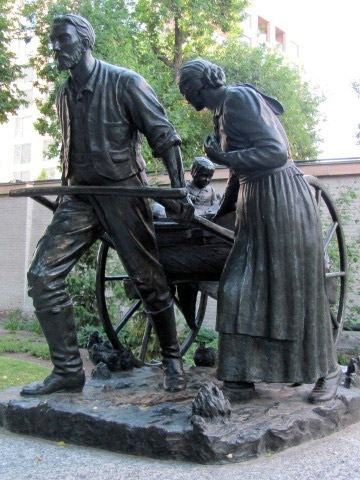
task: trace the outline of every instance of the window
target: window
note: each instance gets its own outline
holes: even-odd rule
[[[251,47],[251,38],[245,35],[242,35],[240,40],[241,42],[246,44]]]
[[[25,136],[30,136],[32,132],[32,120],[30,116],[26,117],[19,117],[15,119],[15,137],[17,138],[21,138]]]
[[[22,50],[23,43],[21,38],[17,38],[16,42],[17,48],[18,53],[21,54],[21,50]]]
[[[270,26],[269,22],[261,17],[258,17],[258,37],[260,42],[269,42],[270,38]]]
[[[31,107],[33,104],[33,89],[24,91],[26,102],[27,100],[28,104],[26,107],[25,105],[21,106],[21,110],[24,110]]]
[[[292,59],[297,61],[297,60],[299,57],[299,45],[292,41],[291,41],[288,46],[288,52],[290,56]]]
[[[53,143],[52,140],[44,140],[43,143],[43,161],[46,162],[52,159],[48,158],[47,153],[50,145]]]
[[[21,171],[19,172],[14,172],[13,175],[13,180],[29,181],[30,179],[30,171]]]
[[[32,82],[34,81],[34,71],[33,67],[28,66],[23,69],[24,76],[22,79],[23,83]]]
[[[250,30],[252,25],[252,18],[250,14],[246,13],[244,13],[244,19],[242,23],[245,30]]]
[[[33,103],[33,90],[27,90],[25,93],[26,97],[26,101],[27,100],[29,104],[28,107],[30,107]]]
[[[282,49],[284,51],[286,47],[285,38],[285,32],[283,31],[277,27],[275,27],[275,38],[276,42]]]
[[[34,46],[35,46],[34,42],[31,37],[27,37],[24,39],[25,49],[25,56],[28,57],[34,55]],[[31,79],[30,81],[32,81]]]
[[[23,135],[23,118],[16,118],[15,121],[15,137],[17,138],[21,138]]]
[[[30,163],[31,161],[31,144],[24,144],[20,145],[16,145],[14,148],[14,164],[23,164]]]

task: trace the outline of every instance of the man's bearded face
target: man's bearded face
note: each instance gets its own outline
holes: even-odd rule
[[[53,24],[50,37],[54,53],[55,60],[59,71],[69,70],[77,65],[85,53],[86,49],[74,26],[65,22],[57,22]]]

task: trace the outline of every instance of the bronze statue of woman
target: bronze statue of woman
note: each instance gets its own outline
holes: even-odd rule
[[[332,399],[336,394],[341,378],[341,368],[337,365],[328,301],[325,290],[325,275],[320,221],[317,208],[302,173],[293,163],[286,134],[277,116],[284,112],[281,104],[276,100],[266,96],[250,85],[238,84],[226,87],[224,71],[218,66],[204,60],[193,60],[182,66],[179,77],[180,92],[197,111],[207,108],[214,112],[214,136],[206,138],[204,145],[207,156],[215,163],[229,167],[230,174],[225,196],[217,217],[236,207],[236,219],[235,242],[224,269],[219,287],[217,319],[217,330],[219,334],[219,355],[218,378],[224,381],[224,389],[231,396],[239,398],[252,395],[256,382],[316,383],[309,397],[310,402],[320,402]]]

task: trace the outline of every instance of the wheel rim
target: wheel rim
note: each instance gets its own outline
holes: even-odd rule
[[[331,318],[333,326],[334,340],[336,346],[344,324],[348,282],[348,277],[347,256],[344,232],[341,222],[340,216],[336,206],[333,201],[330,194],[326,188],[317,178],[310,176],[304,176],[307,182],[314,192],[314,200],[319,211],[321,210],[321,205],[324,204],[331,218],[331,223],[328,228],[324,240],[324,259],[327,263],[327,254],[330,243],[336,234],[337,247],[339,264],[339,270],[326,272],[326,277],[327,281],[332,278],[340,280],[339,290],[338,305],[335,312],[331,308]]]
[[[206,310],[208,295],[203,292],[199,292],[199,298],[198,305],[195,317],[194,327],[190,328],[189,326],[189,332],[183,341],[180,345],[180,350],[181,356],[185,355],[195,340],[202,325]],[[150,320],[148,320],[145,327],[144,334],[141,346],[141,352],[139,358],[145,365],[150,366],[158,366],[162,363],[158,361],[153,361],[150,363],[146,363],[145,359],[147,351],[147,347],[150,340],[151,335],[152,331],[152,326]],[[176,296],[174,296],[174,302],[176,306],[182,314],[180,302]]]
[[[109,340],[115,349],[119,350],[124,349],[119,339],[119,334],[135,313],[140,309],[142,302],[140,299],[135,300],[124,315],[118,325],[114,327],[111,321],[107,305],[105,292],[106,290],[106,282],[123,281],[129,279],[128,275],[114,275],[110,276],[106,275],[106,265],[108,257],[109,249],[111,245],[108,240],[103,240],[100,245],[98,253],[96,275],[96,294],[99,313],[99,316]],[[200,292],[194,324],[180,346],[180,352],[183,357],[186,353],[194,341],[201,327],[205,315],[208,296],[205,292]],[[160,362],[156,362],[146,363],[145,361],[147,350],[153,329],[149,318],[145,323],[144,333],[141,344],[141,350],[139,356],[140,361],[147,365],[160,365]],[[178,298],[174,295],[174,302],[181,312],[181,307]]]
[[[109,340],[116,350],[122,350],[122,346],[116,333],[115,332],[110,319],[107,307],[105,291],[107,278],[105,273],[107,256],[108,257],[109,245],[106,241],[102,241],[99,248],[97,260],[96,275],[96,294],[99,316]]]

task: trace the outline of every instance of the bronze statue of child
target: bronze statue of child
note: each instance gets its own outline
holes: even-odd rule
[[[204,157],[195,157],[191,169],[192,180],[185,183],[189,194],[190,199],[195,207],[195,211],[198,215],[211,214],[215,215],[219,209],[222,196],[220,193],[216,193],[214,189],[209,185],[215,172],[215,166],[210,160]],[[157,202],[154,202],[152,208],[154,218],[165,218],[166,216],[165,208]]]
[[[219,208],[221,198],[221,194],[214,191],[213,187],[209,186],[215,171],[215,166],[211,161],[204,157],[195,157],[191,169],[192,180],[187,182],[186,183],[186,187],[189,193],[190,198],[195,207],[196,213],[201,215],[207,213],[216,213]]]

